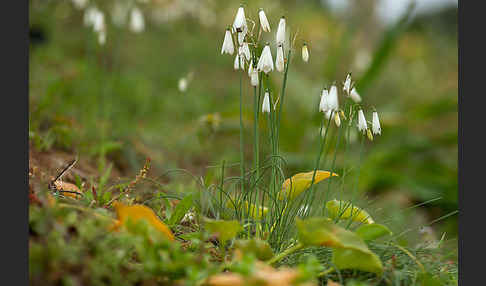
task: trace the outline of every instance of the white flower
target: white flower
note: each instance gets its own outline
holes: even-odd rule
[[[380,134],[381,136],[381,128],[379,120],[378,114],[375,110],[372,115],[372,128],[373,134]]]
[[[238,10],[233,24],[233,28],[235,32],[243,32],[244,28],[246,28],[247,25],[245,16],[244,9],[241,5]]]
[[[277,48],[276,60],[275,64],[276,68],[277,71],[282,72],[284,71],[284,62],[283,49],[282,45],[279,45]]]
[[[234,47],[231,35],[230,29],[227,29],[225,33],[225,35],[222,47],[221,54],[227,53],[232,55],[234,51]]]
[[[284,43],[285,41],[285,37],[286,21],[284,16],[282,16],[279,22],[276,35],[276,41],[277,45],[280,45]]]
[[[323,112],[327,112],[329,109],[329,94],[327,89],[324,89],[322,92],[319,107],[319,111]]]
[[[347,93],[349,95],[350,95],[351,85],[351,75],[352,74],[348,73],[344,83],[343,84],[343,91]]]
[[[244,41],[244,39],[248,30],[246,25],[245,27],[244,25],[242,32],[237,32],[237,36],[239,45],[242,45]]]
[[[308,62],[309,58],[309,54],[307,44],[304,43],[303,47],[302,45],[302,58],[304,62]]]
[[[339,107],[338,98],[338,94],[337,87],[334,85],[332,85],[329,92],[329,109],[332,110],[337,111]]]
[[[234,61],[234,69],[237,70],[240,68],[240,58],[238,54],[237,54]]]
[[[249,47],[247,42],[244,42],[242,46],[239,48],[239,52],[240,54],[244,54],[245,57],[248,62],[250,59],[251,54],[250,53]]]
[[[139,8],[135,7],[135,8],[131,10],[129,26],[130,30],[135,33],[139,33],[143,31],[145,26],[144,16]]]
[[[262,107],[262,113],[266,113],[265,112],[269,113],[270,111],[269,95],[268,91],[266,91],[264,97]]]
[[[81,10],[85,8],[88,2],[88,0],[72,0],[72,1],[74,5],[77,9]]]
[[[180,78],[178,83],[178,87],[180,92],[185,92],[187,88],[188,82],[187,78],[183,77],[184,78]]]
[[[367,123],[363,112],[361,108],[358,112],[358,130],[362,132],[365,132],[367,129]]]
[[[105,27],[104,14],[100,11],[98,9],[97,13],[94,14],[92,25],[93,25],[93,30],[98,33],[105,31],[106,25]]]
[[[252,68],[250,76],[250,81],[252,86],[258,86],[259,80],[258,76],[258,72],[257,70]]]
[[[357,103],[361,102],[361,100],[362,100],[360,96],[356,90],[357,89],[353,87],[353,89],[351,91],[350,96],[353,101]]]
[[[273,59],[271,53],[270,48],[271,47],[267,44],[264,48],[257,64],[257,67],[258,71],[262,71],[266,73],[267,74],[274,69]]]
[[[253,60],[250,60],[248,71],[248,75],[250,78],[253,70]]]
[[[264,11],[260,7],[259,14],[259,18],[262,29],[262,30],[266,32],[270,32],[271,31],[270,26]]]

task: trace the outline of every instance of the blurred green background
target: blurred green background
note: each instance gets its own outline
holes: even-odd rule
[[[146,156],[152,159],[155,174],[171,168],[185,168],[197,176],[210,176],[211,166],[218,164],[224,159],[232,164],[239,160],[239,75],[232,70],[234,57],[220,54],[225,27],[232,23],[240,1],[193,0],[113,1],[50,1],[30,0],[29,137],[33,147],[39,150],[62,150],[90,158],[104,169],[106,157],[125,175],[132,176],[142,167]],[[290,67],[281,139],[282,152],[287,161],[287,175],[313,168],[320,117],[317,108],[321,89],[334,81],[343,82],[347,72],[351,71],[366,108],[376,107],[380,115],[383,133],[365,146],[359,189],[370,197],[383,217],[392,216],[406,226],[413,223],[410,214],[399,210],[415,204],[437,199],[417,209],[420,224],[425,224],[457,210],[457,95],[458,91],[457,4],[418,13],[419,4],[409,13],[398,14],[384,21],[380,1],[367,0],[347,1],[347,6],[326,1],[243,1],[247,16],[256,19],[258,8],[264,8],[274,34],[281,15],[287,16],[287,28],[297,32],[297,51]],[[115,10],[127,4],[139,7],[145,18],[145,30],[140,33],[132,32],[126,24],[114,25]],[[85,9],[94,4],[104,13],[107,26],[106,45],[99,45],[94,31],[83,24]],[[244,118],[246,127],[247,159],[251,161],[252,92],[248,78],[244,78]],[[433,225],[438,232],[446,232],[448,238],[457,236],[457,216],[451,216]],[[309,44],[310,60],[306,64],[299,58],[300,46],[304,41]],[[179,89],[181,79],[188,84],[185,90]],[[269,151],[263,139],[262,152]]]

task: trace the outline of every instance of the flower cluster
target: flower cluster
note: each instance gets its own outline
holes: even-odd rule
[[[322,92],[319,105],[319,111],[323,112],[328,120],[332,115],[337,127],[341,126],[341,117],[345,116],[343,111],[339,109],[338,92],[336,84],[332,84],[329,90],[325,89]],[[373,141],[373,135],[381,135],[381,128],[378,113],[374,110],[372,115],[371,130],[369,128],[362,108],[360,107],[357,114],[357,127],[359,132],[366,133],[369,139]],[[362,100],[355,87],[352,80],[350,72],[343,83],[343,90],[346,96],[356,103],[360,103]]]

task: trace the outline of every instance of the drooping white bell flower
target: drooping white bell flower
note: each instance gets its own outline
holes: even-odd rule
[[[351,89],[351,73],[348,73],[345,80],[343,84],[343,91],[348,95],[350,95]]]
[[[248,69],[248,75],[251,79],[251,75],[253,70],[253,60],[250,60],[249,66]]]
[[[257,70],[252,68],[250,75],[250,82],[252,86],[258,86],[259,83],[258,72]]]
[[[227,53],[228,54],[232,55],[234,51],[234,47],[231,35],[230,29],[226,29],[225,35],[222,47],[221,54]]]
[[[372,128],[373,134],[380,134],[381,136],[381,128],[379,120],[378,114],[375,110],[372,115]]]
[[[302,58],[304,62],[308,62],[309,58],[309,55],[308,48],[306,43],[304,43],[302,47]]]
[[[245,26],[246,27],[247,25],[244,10],[243,6],[240,6],[237,11],[237,13],[235,19],[233,23],[233,28],[234,32],[243,32]]]
[[[100,31],[105,31],[106,28],[104,19],[104,15],[101,11],[97,10],[98,11],[94,14],[93,19],[92,26],[93,24],[93,30],[98,33],[102,32]]]
[[[185,77],[183,77],[179,79],[178,84],[178,88],[180,92],[185,92],[187,89],[188,83],[188,79]]]
[[[338,93],[336,85],[332,85],[329,92],[329,109],[332,110],[337,111],[339,107],[338,97]]]
[[[273,59],[271,53],[270,47],[268,43],[264,48],[257,64],[257,67],[258,71],[262,71],[266,74],[267,74],[274,69]]]
[[[245,57],[247,61],[249,61],[251,56],[248,44],[249,43],[245,42],[241,45],[240,50],[240,54],[242,53]]]
[[[143,31],[145,26],[145,22],[143,14],[139,8],[136,7],[131,10],[130,17],[129,28],[131,31],[135,33],[139,33]]]
[[[262,30],[266,32],[270,32],[271,31],[269,23],[265,13],[261,7],[259,10],[259,18],[262,29]]]
[[[320,112],[327,112],[329,109],[329,93],[327,89],[324,89],[322,92],[320,100],[319,109]]]
[[[353,88],[350,93],[350,96],[353,101],[357,103],[361,102],[362,101],[361,97],[357,91],[356,92],[356,88],[353,87]]]
[[[240,68],[240,59],[239,54],[237,54],[234,61],[234,69],[237,70]]]
[[[367,123],[363,112],[361,108],[358,112],[358,130],[362,132],[365,132],[367,129]]]
[[[286,21],[284,16],[282,16],[279,22],[276,35],[276,41],[277,45],[283,45],[285,41],[286,27]]]
[[[241,45],[243,44],[246,34],[248,30],[247,26],[244,26],[242,32],[237,32],[237,34],[238,44]]]
[[[277,71],[282,72],[284,71],[284,62],[283,49],[282,45],[279,45],[277,48],[276,60],[275,64],[276,68]]]
[[[269,113],[270,111],[269,95],[268,91],[266,91],[264,97],[262,107],[262,113],[266,113],[265,112]]]

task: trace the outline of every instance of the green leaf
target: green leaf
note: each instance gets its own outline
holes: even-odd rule
[[[191,240],[192,239],[196,239],[200,237],[200,232],[198,231],[195,232],[185,233],[178,236],[178,237],[183,239],[187,241]]]
[[[439,286],[444,284],[440,281],[440,280],[429,273],[423,273],[423,272],[419,274],[417,278],[417,281],[419,285],[428,286]]]
[[[193,199],[193,195],[191,194],[187,196],[182,200],[177,205],[174,211],[169,220],[169,225],[174,225],[180,222],[184,216],[189,210],[193,205],[194,200]]]
[[[218,236],[220,241],[224,244],[230,239],[234,238],[243,228],[237,220],[226,221],[224,220],[214,220],[205,218],[205,227],[209,232]]]
[[[380,224],[372,223],[374,224],[369,224],[360,226],[355,232],[358,236],[359,236],[365,241],[371,241],[383,236],[390,235],[392,235],[392,232],[385,226]]]
[[[361,237],[354,233],[336,225],[327,218],[311,218],[304,220],[297,219],[296,222],[298,231],[299,239],[304,245],[311,246],[325,246],[333,248],[333,263],[340,269],[355,269],[372,272],[379,274],[383,273],[383,266],[378,256],[368,249],[366,244]]]
[[[274,256],[274,254],[269,244],[265,241],[257,239],[252,239],[250,240],[237,240],[235,243],[235,248],[239,249],[240,250],[244,253],[254,253],[256,258],[262,261],[268,260]]]
[[[351,220],[358,222],[371,224],[375,222],[368,213],[360,208],[351,204],[350,202],[345,201],[331,200],[326,203],[326,208],[329,212],[329,216],[334,219],[338,218],[339,219],[346,219],[351,218]]]
[[[366,252],[360,249],[346,248],[334,248],[333,251],[332,261],[338,269],[354,269],[364,271],[372,272],[381,275],[383,272],[383,267],[379,257],[368,249]]]

